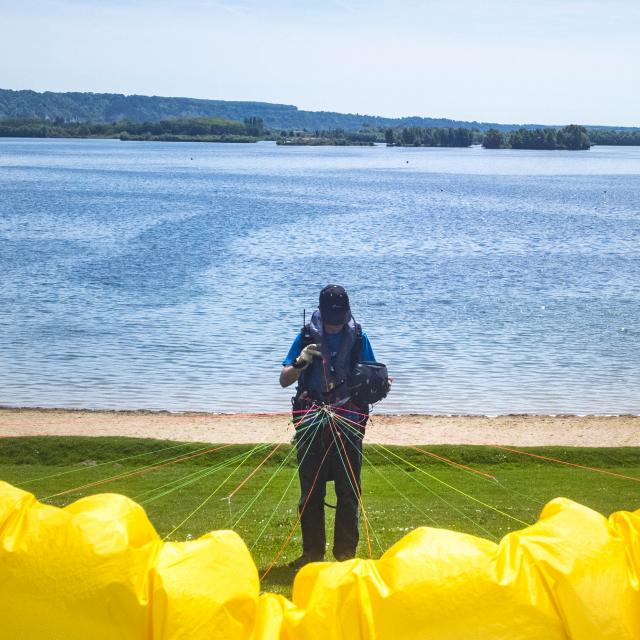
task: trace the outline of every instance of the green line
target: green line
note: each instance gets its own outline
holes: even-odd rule
[[[235,522],[233,522],[232,527],[234,529],[255,503],[287,462],[295,449],[292,448],[280,464],[271,475],[268,480],[264,483],[262,487],[245,507]]]
[[[125,471],[118,474],[73,487],[39,499],[42,501],[68,494],[72,494],[84,489],[91,489],[100,485],[116,481],[119,479],[126,479],[131,476],[140,475],[156,468],[160,468],[165,462],[181,461],[178,459],[184,457],[185,453],[180,455],[165,459],[150,465],[144,466],[134,470]],[[193,453],[199,453],[208,449],[210,444],[194,451]],[[185,462],[189,458],[184,458]]]
[[[343,456],[335,436],[334,429],[338,430],[333,419],[337,415],[331,412],[327,412],[329,416],[330,425],[332,426],[331,432],[343,466],[352,489],[357,498],[363,513],[363,515],[367,525],[371,526],[371,531],[381,551],[384,552],[384,550],[378,539],[374,529],[371,525],[370,520],[365,510],[361,495],[361,490],[356,492],[356,487],[352,481],[344,461]]]
[[[94,466],[78,468],[46,476],[25,480],[20,483],[15,485],[19,487],[23,485],[38,482],[42,480],[54,478],[64,475],[85,471],[92,471],[99,467],[110,464],[113,464],[156,453],[185,446],[192,445],[193,443],[188,442],[147,452],[117,459],[95,464]]]
[[[214,490],[208,497],[204,500],[181,522],[165,536],[162,538],[165,540],[179,529],[212,498],[243,464],[254,452],[253,448],[245,457],[222,482]]]
[[[376,445],[382,448],[395,457],[401,460],[404,464],[408,464],[420,472],[450,489],[483,506],[523,525],[528,526],[531,524],[517,518],[469,494],[468,494],[431,474],[409,461],[404,459],[382,445]]]
[[[383,457],[399,469],[413,481],[426,490],[432,495],[471,523],[486,535],[493,539],[498,539],[495,535],[474,520],[462,510],[455,505],[451,503],[431,488],[421,482],[400,465],[392,460],[382,452]],[[370,445],[380,447],[382,445]],[[400,459],[404,462],[408,462],[401,458]]]
[[[261,538],[282,503],[290,488],[292,483],[298,475],[298,468],[296,468],[287,486],[278,503],[272,512],[257,538],[251,546],[249,550],[253,550],[256,545]],[[313,439],[313,433],[308,438],[308,444],[306,449],[303,454],[301,462],[305,459],[310,449]],[[306,436],[304,433],[302,440]]]
[[[239,459],[244,457],[247,453],[243,452],[223,461],[215,463],[204,469],[189,473],[177,479],[164,484],[137,495],[134,499],[137,500],[140,496],[174,485],[171,489],[141,501],[140,504],[146,504],[160,498],[170,494],[175,491],[194,483],[203,478],[229,466]],[[269,444],[255,445],[248,454],[250,455],[259,450],[263,450],[271,445]]]
[[[412,500],[387,478],[370,460],[364,453],[364,448],[363,450],[363,457],[369,466],[390,486],[417,511],[425,517],[434,525],[439,528],[443,528],[432,516],[415,504],[414,504]],[[348,438],[347,434],[344,435]]]
[[[238,519],[233,525],[235,527],[238,523],[246,514],[250,508],[264,491],[271,482],[275,476],[282,468],[288,461],[293,452],[297,449],[292,447],[292,448],[278,467],[272,474],[267,482],[263,486],[260,490],[248,504],[245,508]],[[313,438],[313,433],[309,438],[309,446]],[[303,438],[308,434],[303,433]],[[305,456],[308,451],[309,447],[308,446]]]

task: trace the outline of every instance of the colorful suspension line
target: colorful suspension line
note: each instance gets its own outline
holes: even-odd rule
[[[495,448],[506,451],[543,460],[594,472],[622,479],[629,480],[636,482],[640,482],[640,478],[621,474],[594,467],[566,461],[551,457],[511,448],[498,445],[488,445]]]
[[[271,443],[262,443],[254,446],[248,453],[242,453],[235,456],[228,460],[209,468],[192,473],[153,490],[152,491],[168,486],[172,487],[164,491],[159,493],[141,501],[141,504],[147,504],[170,494],[202,479],[207,476],[217,472],[240,460],[240,463],[236,469],[243,465],[246,460],[253,454],[270,447]],[[228,479],[229,475],[214,491],[211,495],[192,512],[178,527],[180,527],[210,499]],[[270,457],[281,444],[277,444],[275,448],[267,458]],[[275,475],[273,473],[267,484],[269,484]],[[176,529],[175,529],[167,535],[171,535]],[[265,463],[266,459],[259,466]]]
[[[363,447],[363,458],[375,473],[379,475],[400,497],[408,502],[412,508],[419,512],[436,527],[440,527],[440,525],[433,517],[418,506],[404,493],[388,479],[386,475],[379,470],[376,465],[373,464],[370,459],[365,453]],[[345,437],[350,440],[349,435],[345,433]]]
[[[472,468],[466,465],[456,462],[445,457],[425,450],[419,447],[411,445],[409,448],[411,448],[427,456],[437,459],[450,465],[493,481],[497,480],[495,476]]]
[[[230,466],[247,455],[247,451],[242,451],[234,456],[201,469],[186,474],[176,479],[164,484],[146,491],[134,497],[137,501],[142,496],[169,487],[166,491],[161,492],[143,500],[140,500],[140,504],[148,504],[179,490],[197,482],[202,479]],[[271,446],[269,443],[256,445],[249,451],[249,455],[262,451]]]
[[[233,529],[247,513],[281,470],[288,462],[289,459],[296,450],[296,447],[292,447],[281,463],[271,475],[267,481],[247,505],[235,522],[231,526]],[[316,424],[310,423],[309,425],[297,428],[300,435],[300,447],[304,446],[306,439],[309,444],[301,459],[305,458],[313,438],[313,433],[311,429],[315,428]],[[235,491],[227,497],[228,501]],[[272,518],[274,511],[269,519]]]
[[[82,485],[47,496],[42,500],[47,500],[52,498],[90,488],[122,479],[136,476],[174,464],[195,458],[231,446],[230,444],[212,448],[205,447],[194,453],[167,459],[158,463],[153,464],[134,471],[124,472],[111,477]]]
[[[299,510],[298,517],[295,523],[291,529],[286,539],[277,552],[274,558],[263,574],[260,578],[261,581],[265,579],[277,562],[288,545],[300,523],[301,517],[305,510],[317,482],[327,456],[331,450],[327,448],[318,468],[318,469],[306,498],[302,506]]]
[[[426,455],[442,460],[442,461],[461,468],[480,476],[485,476],[489,479],[493,480],[498,486],[506,492],[526,499],[534,504],[538,507],[544,505],[544,501],[533,497],[520,491],[515,490],[508,487],[496,476],[490,474],[486,474],[482,472],[434,453],[419,448],[415,446],[410,447],[420,451]],[[374,421],[370,419],[370,424]],[[490,445],[482,445],[486,447]]]
[[[440,525],[433,517],[418,506],[405,494],[395,485],[370,461],[370,459],[363,454],[363,458],[372,469],[376,473],[403,499],[408,502],[411,507],[416,511],[420,513],[436,527],[440,528]]]
[[[372,551],[371,538],[369,532],[369,521],[355,473],[352,466],[342,439],[335,422],[339,417],[328,409],[326,411],[329,418],[329,424],[334,442],[352,490],[356,496],[361,509],[362,509],[368,548],[369,557],[372,558]],[[380,549],[383,548],[372,528],[372,532]],[[345,459],[348,465],[348,471],[345,463]]]
[[[544,501],[533,497],[520,491],[515,490],[508,487],[496,477],[471,468],[434,453],[426,451],[414,446],[413,448],[421,452],[449,463],[453,466],[462,468],[482,477],[486,475],[487,479],[491,479],[504,491],[510,494],[526,499],[538,507],[544,505]],[[470,521],[487,533],[492,537],[495,537],[481,526],[470,519]],[[443,499],[437,494],[433,494],[441,499]],[[385,455],[385,459],[389,459]],[[460,515],[464,515],[462,511]]]
[[[291,529],[286,539],[277,552],[274,558],[261,577],[261,581],[268,575],[280,558],[289,544],[299,524],[307,505],[309,499],[312,494],[326,459],[332,448],[327,448],[318,468],[317,472],[305,501],[298,513],[298,518]],[[317,428],[321,427],[324,422],[324,415],[327,413],[325,407],[318,407],[315,411],[314,420],[317,423],[320,417],[320,423]],[[291,479],[278,503],[279,506],[295,477],[295,474]],[[313,438],[313,434],[309,441],[309,445],[303,456],[303,460],[309,450]],[[265,532],[266,524],[259,536],[259,537]],[[376,537],[377,544],[382,548],[379,541]],[[269,520],[273,517],[274,510]]]
[[[267,529],[271,521],[279,509],[285,497],[288,493],[290,488],[294,481],[298,476],[298,470],[296,467],[283,493],[268,519],[250,548],[252,551]],[[306,446],[300,459],[299,464],[303,462],[307,455],[311,447],[313,440],[314,434],[307,426],[307,431],[300,437],[300,449],[303,449],[306,444]],[[297,446],[291,448],[291,453],[297,450]]]
[[[177,525],[167,534],[162,539],[166,540],[185,524],[189,520],[213,498],[217,493],[253,453],[253,449],[252,449],[216,488],[192,511]]]
[[[452,466],[457,467],[481,477],[483,477],[496,483],[502,489],[508,493],[514,494],[525,498],[538,506],[544,505],[544,502],[519,491],[506,487],[497,477],[472,468],[439,455],[422,449],[416,446],[409,447],[412,448],[424,454],[442,461]]]
[[[235,529],[239,523],[252,508],[255,503],[259,500],[261,496],[266,490],[271,483],[278,475],[282,469],[287,464],[293,453],[294,449],[292,447],[281,463],[273,472],[268,479],[264,482],[260,488],[241,512],[237,519],[231,523],[231,529]],[[227,499],[230,506],[231,500],[230,496],[222,499]]]
[[[433,480],[454,491],[470,500],[471,500],[507,518],[525,526],[530,526],[531,523],[528,523],[471,495],[431,474],[411,462],[404,459],[382,445],[378,445],[385,449],[389,453]]]
[[[246,460],[258,450],[262,450],[272,445],[268,444],[256,445],[249,453],[243,456],[240,455],[235,457],[236,459],[242,457],[242,459],[236,468],[215,488],[213,492],[194,509],[187,517],[165,536],[165,540],[185,524],[189,519],[203,507],[233,475],[246,461]],[[187,485],[184,483],[179,486],[173,488],[168,491],[144,501],[146,503],[168,494],[169,493]],[[199,480],[202,476],[191,480],[190,483]],[[270,478],[269,483],[275,476],[275,472]],[[278,443],[272,453],[281,445]],[[254,475],[252,472],[245,480]],[[259,466],[258,467],[266,462],[266,458]],[[284,462],[280,467],[281,468],[283,466]],[[257,471],[257,467],[254,471]],[[224,466],[229,466],[228,464]]]
[[[487,504],[432,475],[422,469],[389,449],[383,445],[378,444],[377,447],[393,456],[404,464],[412,467],[439,483],[486,507],[520,523],[528,524],[492,506]],[[383,454],[384,457],[407,475],[414,481],[463,517],[469,521],[491,538],[496,538],[493,534],[439,494],[429,487],[413,477],[397,463],[394,463],[388,456]],[[358,424],[343,417],[347,423]]]
[[[423,483],[418,479],[413,476],[397,462],[384,453],[379,451],[384,458],[398,469],[414,482],[420,486],[452,510],[471,523],[475,527],[493,540],[496,536],[487,529],[477,522],[454,504],[447,500],[433,489]],[[350,423],[357,425],[358,424],[343,417],[348,427]],[[394,454],[398,458],[406,464],[412,464],[403,458]],[[358,437],[358,431],[354,427],[350,427],[352,432]],[[387,449],[381,445],[376,445],[378,448]]]
[[[38,482],[42,480],[50,479],[66,475],[84,471],[93,471],[98,468],[106,465],[119,463],[141,457],[158,453],[169,450],[192,445],[193,443],[186,442],[175,445],[138,454],[104,462],[98,463],[89,467],[76,468],[58,473],[25,480],[15,486],[21,487],[27,484]]]
[[[245,479],[232,490],[230,494],[226,496],[226,499],[229,500],[236,494],[238,490],[248,482],[257,472],[275,453],[280,447],[282,443],[277,443],[273,450],[255,467]]]

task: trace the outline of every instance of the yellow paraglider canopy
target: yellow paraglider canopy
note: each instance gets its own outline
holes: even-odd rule
[[[292,602],[279,595],[259,593],[258,572],[246,547],[236,532],[216,531],[190,542],[162,542],[139,504],[117,494],[88,496],[61,509],[40,503],[30,494],[0,481],[0,640],[91,639],[286,639],[350,640],[354,638],[525,640],[532,639],[631,640],[640,638],[640,511],[614,513],[609,519],[568,499],[556,499],[547,504],[536,524],[506,535],[499,544],[470,535],[426,527],[412,531],[375,561],[358,559],[340,563],[317,563],[306,566],[296,577]]]

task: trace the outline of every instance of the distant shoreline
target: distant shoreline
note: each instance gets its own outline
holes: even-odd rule
[[[411,126],[388,128],[364,126],[356,131],[348,131],[342,128],[326,129],[293,128],[287,129],[267,127],[261,118],[253,116],[242,121],[216,118],[190,118],[149,121],[140,123],[123,120],[108,123],[24,118],[0,119],[0,138],[54,139],[59,138],[82,139],[118,139],[122,141],[251,143],[262,141],[272,141],[281,146],[372,146],[379,144],[401,147],[415,147],[466,148],[479,144],[488,149],[555,150],[587,150],[594,144],[621,146],[640,146],[640,132],[587,130],[584,126],[573,124],[558,129],[551,127],[533,129],[521,128],[506,132],[493,128],[484,131],[468,127],[431,127]]]
[[[239,416],[266,417],[288,415],[288,411],[243,411],[239,410],[225,411],[155,409],[133,408],[109,409],[100,408],[82,407],[16,406],[0,404],[0,411],[19,412],[38,411],[56,413],[92,413],[142,415],[199,416]],[[397,417],[454,418],[546,418],[640,418],[640,413],[573,413],[569,412],[549,413],[536,413],[514,412],[494,414],[482,413],[430,413],[417,411],[401,412],[394,410],[375,410],[371,415]],[[639,447],[640,445],[640,431],[639,433]]]
[[[429,444],[518,446],[522,447],[549,446],[606,447],[640,446],[640,415],[605,416],[549,415],[508,415],[492,417],[475,415],[441,416],[414,414],[387,414],[374,412],[367,428],[366,442],[396,445]],[[0,437],[45,436],[114,436],[163,439],[181,441],[228,443],[290,442],[294,434],[289,413],[173,413],[166,411],[8,408],[0,408]]]
[[[406,145],[396,144],[390,145],[383,143],[362,143],[322,142],[314,143],[306,141],[296,142],[279,142],[274,139],[267,140],[263,139],[217,139],[189,138],[185,137],[172,139],[148,138],[122,138],[111,136],[106,137],[94,136],[79,137],[75,136],[6,136],[0,135],[0,140],[50,140],[110,140],[116,142],[160,142],[197,143],[201,144],[212,143],[228,144],[232,143],[239,144],[271,143],[275,146],[292,147],[348,147],[371,148],[375,147],[413,149],[463,149],[482,148],[481,144],[473,144],[467,147],[416,145]],[[563,149],[546,149],[524,148],[515,149],[505,147],[497,149],[483,149],[491,151],[567,151]],[[598,147],[633,148],[640,147],[640,143],[636,145],[626,144],[599,144],[593,143],[590,148]]]

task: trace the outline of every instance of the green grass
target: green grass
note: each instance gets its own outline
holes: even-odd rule
[[[125,494],[143,505],[160,536],[175,540],[192,539],[210,530],[234,528],[246,542],[261,573],[271,564],[297,522],[298,485],[294,450],[283,444],[228,501],[227,497],[275,447],[267,444],[253,450],[249,445],[225,446],[127,438],[40,437],[4,438],[0,442],[0,478],[29,491],[47,503],[62,506],[92,493],[113,492]],[[444,527],[496,540],[508,532],[536,520],[543,504],[554,497],[565,496],[603,513],[640,508],[640,483],[483,446],[431,446],[422,448],[496,477],[495,481],[449,465],[410,448],[365,445],[363,469],[363,500],[370,527],[372,556],[376,557],[416,526]],[[640,479],[640,448],[580,448],[544,447],[526,451]],[[299,554],[301,542],[298,529],[262,585],[263,589],[289,595],[294,572],[283,566]],[[359,556],[369,556],[367,537],[362,522]],[[327,509],[327,531],[330,551],[334,510]],[[336,504],[330,484],[326,501]]]

